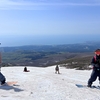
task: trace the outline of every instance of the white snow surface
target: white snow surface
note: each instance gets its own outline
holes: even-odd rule
[[[1,71],[6,78],[6,81],[10,81],[9,82],[13,81],[17,81],[17,84],[14,86],[0,86],[0,100],[100,100],[100,89],[95,89],[97,88],[92,89],[87,87],[77,87],[76,84],[85,85],[87,85],[87,82],[91,74],[92,70],[83,70],[67,69],[63,67],[60,67],[60,73],[62,74],[55,74],[55,66],[45,67],[47,68],[32,67],[28,66],[27,69],[31,71],[29,72],[23,72],[24,67],[20,66],[16,67],[3,67],[1,70]],[[99,85],[99,83],[98,79],[93,83],[95,85]]]

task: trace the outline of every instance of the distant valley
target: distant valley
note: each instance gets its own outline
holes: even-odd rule
[[[70,67],[71,68],[75,67],[76,68],[82,69],[82,67],[89,65],[91,59],[94,54],[93,52],[98,48],[100,48],[100,42],[86,42],[88,43],[72,44],[56,45],[33,45],[23,46],[7,47],[2,47],[0,48],[2,55],[2,66],[19,66],[17,65],[24,66],[30,66],[45,67],[57,64],[60,64],[60,66],[64,66],[68,68]],[[74,63],[74,65],[71,64]],[[78,63],[75,63],[76,62]],[[72,66],[74,67],[71,67]]]

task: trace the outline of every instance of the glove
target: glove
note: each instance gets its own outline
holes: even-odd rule
[[[90,68],[91,68],[95,67],[92,65],[87,66]]]

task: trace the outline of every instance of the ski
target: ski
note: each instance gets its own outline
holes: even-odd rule
[[[100,89],[100,86],[92,85],[94,86],[88,87],[87,85],[77,84],[75,85],[79,88],[90,88],[94,89],[92,88]]]

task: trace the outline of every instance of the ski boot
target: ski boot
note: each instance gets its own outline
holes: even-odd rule
[[[89,84],[86,86],[91,88],[92,84]]]

